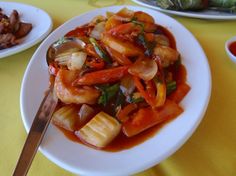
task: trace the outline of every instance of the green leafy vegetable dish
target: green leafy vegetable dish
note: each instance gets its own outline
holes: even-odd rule
[[[236,13],[236,0],[155,0],[156,5],[164,9],[167,9],[181,11],[192,10],[197,11],[205,9],[209,9],[222,11],[232,13]]]

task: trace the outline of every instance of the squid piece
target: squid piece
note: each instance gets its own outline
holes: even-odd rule
[[[76,126],[77,121],[79,120],[78,111],[74,106],[67,105],[69,106],[63,106],[63,107],[59,109],[55,112],[54,113],[52,117],[52,123],[60,127],[70,131],[74,131]]]
[[[143,55],[143,53],[142,49],[141,49],[133,44],[134,43],[124,42],[123,41],[116,38],[108,34],[104,34],[106,35],[103,35],[102,41],[103,43],[119,53],[124,55],[128,57],[129,56],[136,56]]]
[[[121,129],[121,125],[116,119],[105,113],[101,111],[101,112],[96,115],[82,128],[78,131],[75,131],[75,135],[85,142],[93,146],[100,148],[104,147],[112,141],[119,133]]]

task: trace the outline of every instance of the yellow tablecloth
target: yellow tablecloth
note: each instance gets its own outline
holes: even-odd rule
[[[202,46],[208,58],[212,75],[212,94],[208,108],[204,118],[200,125],[194,134],[184,145],[184,146],[173,155],[154,167],[140,173],[135,176],[197,176],[201,175],[208,176],[236,176],[236,64],[230,61],[224,50],[224,44],[226,40],[236,34],[236,21],[216,21],[195,19],[173,16],[194,34]],[[24,72],[29,61],[38,46],[38,45],[14,55],[0,60],[0,162],[0,175],[11,175],[17,161],[26,137],[26,133],[21,118],[19,101],[21,84]],[[127,4],[136,5],[128,0],[67,0],[18,0],[14,2],[27,3],[45,10],[52,17],[54,25],[54,29],[71,18],[80,14],[96,8],[101,5]],[[54,164],[39,152],[38,152],[33,162],[28,175],[37,176],[55,175],[59,176],[72,176],[73,174],[66,171]]]

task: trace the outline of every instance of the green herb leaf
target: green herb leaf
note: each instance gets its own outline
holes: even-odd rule
[[[105,85],[98,87],[102,92],[101,96],[99,98],[98,103],[104,105],[102,106],[106,106],[110,99],[116,95],[116,94],[119,90],[119,84],[115,84],[111,86],[107,85]]]
[[[102,95],[99,97],[98,104],[103,104],[105,106],[107,104],[108,100],[107,96],[108,98],[107,93],[108,92],[102,91]]]

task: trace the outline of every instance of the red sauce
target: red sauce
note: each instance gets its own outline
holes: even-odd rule
[[[164,124],[166,124],[166,121],[165,123],[157,125],[139,134],[132,137],[128,137],[124,135],[122,131],[120,133],[109,145],[104,148],[102,148],[102,150],[110,152],[116,152],[134,147],[135,146],[142,143],[148,139],[152,137],[156,134],[159,129],[161,129]],[[76,136],[73,132],[65,130],[65,129],[58,127],[64,134],[69,140],[80,143],[80,144],[87,145],[90,147],[96,148],[83,142]]]
[[[176,80],[177,84],[177,85],[183,83],[187,82],[186,81],[186,76],[187,72],[185,67],[183,66],[185,65],[180,65],[178,70],[175,74],[174,72],[174,79]]]
[[[112,152],[116,152],[127,149],[131,148],[144,142],[148,139],[152,138],[165,124],[169,123],[172,119],[169,120],[164,122],[146,130],[139,134],[132,137],[129,137],[125,136],[123,132],[121,131],[119,135],[107,146],[106,147],[101,149],[102,150]],[[186,80],[186,70],[184,66],[183,65],[179,65],[179,67],[178,71],[174,73],[176,77],[175,78],[177,82],[177,85],[182,82],[185,82]],[[83,142],[73,133],[75,132],[68,131],[62,128],[58,127],[64,134],[69,140],[83,144],[94,148],[94,147]]]
[[[236,41],[235,41],[229,45],[229,49],[231,53],[235,56],[236,56]]]

